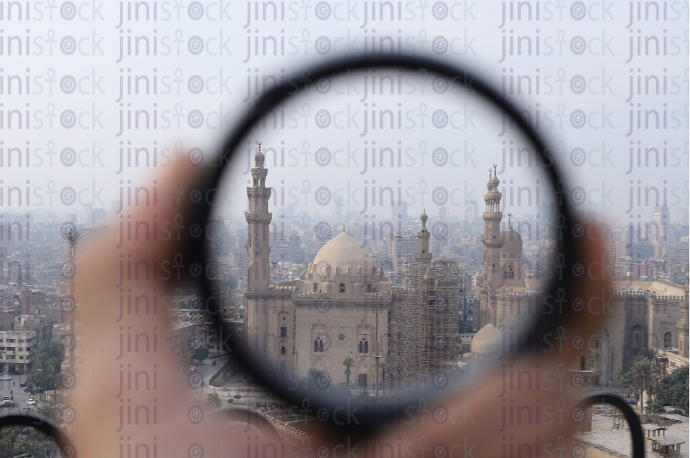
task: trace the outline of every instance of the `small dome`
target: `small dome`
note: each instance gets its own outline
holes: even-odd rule
[[[494,169],[494,174],[492,178],[491,175],[491,169],[490,172],[490,178],[488,182],[487,183],[487,187],[488,191],[497,190],[497,189],[500,184],[500,180],[497,178],[495,170]]]
[[[491,324],[487,324],[476,333],[472,341],[471,347],[471,351],[474,357],[485,359],[497,359],[501,354],[502,342],[503,338],[502,333]]]
[[[428,219],[428,217],[424,210],[423,212],[420,216],[420,218],[423,224],[427,224],[426,223]]]
[[[264,159],[264,156],[260,149],[255,156],[255,162],[257,166],[262,167],[263,167],[265,157]]]
[[[500,250],[501,253],[522,253],[523,245],[522,240],[520,234],[513,229],[512,225],[509,224],[501,233],[501,238],[503,243]]]

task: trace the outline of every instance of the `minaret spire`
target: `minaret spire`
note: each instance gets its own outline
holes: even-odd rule
[[[428,217],[424,210],[420,217],[422,223],[422,227],[417,236],[418,238],[418,251],[415,255],[416,259],[420,260],[431,261],[431,254],[429,250],[429,242],[430,234],[426,227],[426,223],[428,219]]]
[[[273,215],[268,210],[268,203],[271,196],[271,188],[264,186],[268,171],[264,166],[264,156],[261,150],[261,142],[258,142],[259,149],[255,156],[255,167],[251,169],[252,179],[252,186],[247,188],[247,194],[249,202],[249,211],[245,215],[248,225],[248,289],[267,289],[270,283],[269,272],[269,256],[270,252],[269,239],[269,225]]]
[[[485,225],[482,241],[484,248],[483,275],[489,285],[493,288],[499,286],[502,280],[499,270],[500,258],[500,249],[502,245],[502,240],[500,236],[500,226],[503,214],[499,211],[502,194],[498,189],[500,181],[497,177],[497,166],[495,163],[492,170],[490,167],[490,179],[487,185],[488,192],[484,195],[485,205],[485,210],[483,214]],[[487,324],[482,321],[482,325]]]

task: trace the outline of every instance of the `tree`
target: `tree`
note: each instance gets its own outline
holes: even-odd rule
[[[676,406],[682,408],[685,415],[688,415],[689,409],[689,380],[688,365],[676,369],[670,374],[662,379],[658,387],[657,396],[661,405],[670,406]]]
[[[658,398],[654,397],[655,398],[649,397],[646,403],[646,406],[645,411],[649,413],[661,413],[665,412],[663,407],[664,405]]]
[[[660,382],[666,375],[666,370],[660,358],[657,350],[653,348],[646,348],[641,351],[641,356],[649,361],[650,365],[650,373],[651,377],[650,388],[652,395]]]
[[[53,438],[33,428],[24,429],[23,436],[23,440],[20,440],[19,448],[23,448],[26,454],[31,457],[50,458],[61,455]]]
[[[640,408],[639,413],[645,412],[645,405],[647,405],[646,411],[653,412],[660,410],[657,394],[658,388],[662,380],[665,376],[665,369],[661,361],[658,357],[657,350],[652,348],[644,348],[633,362],[631,373],[632,383],[639,395]],[[645,403],[644,396],[646,392],[647,396],[647,402]]]
[[[47,418],[57,424],[60,424],[60,415],[58,415],[58,411],[52,406],[45,404],[40,403],[36,405],[36,412],[41,416]]]
[[[215,408],[217,408],[221,406],[221,401],[217,393],[212,393],[207,396],[207,403],[210,407]]]
[[[1,447],[2,451],[9,449],[10,453],[10,456],[14,456],[14,448],[16,443],[20,440],[20,436],[22,432],[22,427],[18,426],[10,426],[2,428],[0,433],[1,441]]]
[[[239,400],[240,400],[242,396],[238,393],[240,392],[236,392],[236,393],[233,397],[235,400],[235,402],[239,402]]]
[[[209,352],[206,348],[200,347],[195,350],[194,357],[194,358],[197,362],[199,361],[203,362],[208,357],[210,353]]]
[[[627,400],[628,389],[631,385],[630,376],[630,374],[626,372],[622,372],[618,374],[618,380],[620,385],[623,389],[623,397]]]
[[[646,358],[637,357],[634,362],[631,373],[632,377],[633,385],[635,387],[639,397],[639,412],[644,413],[644,392],[648,389],[652,371],[650,363]]]
[[[36,347],[33,352],[33,362],[32,369],[27,380],[40,391],[51,390],[56,389],[57,379],[61,371],[61,364],[65,356],[65,348],[61,343],[52,341],[44,341]]]
[[[344,376],[345,374],[347,378],[347,385],[348,391],[350,386],[351,365],[354,364],[354,360],[350,357],[348,355],[343,362],[343,364],[346,368],[344,372]]]

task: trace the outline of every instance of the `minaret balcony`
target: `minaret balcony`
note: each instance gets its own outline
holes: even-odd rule
[[[263,187],[247,187],[247,194],[249,198],[253,197],[264,198],[269,199],[271,196],[271,188]]]
[[[500,222],[502,219],[502,212],[483,212],[482,215],[484,220],[487,221],[495,221]]]
[[[499,248],[501,247],[503,243],[501,238],[500,237],[496,237],[492,239],[488,238],[489,237],[483,234],[481,236],[481,240],[484,245],[488,247],[492,247]]]
[[[272,214],[270,213],[261,214],[249,213],[245,213],[245,218],[248,223],[255,223],[259,224],[266,223],[270,223],[272,219]]]

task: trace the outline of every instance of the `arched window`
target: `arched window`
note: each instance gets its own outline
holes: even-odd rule
[[[344,283],[340,283],[339,286],[339,291],[340,293],[344,293],[345,291],[345,285]]]
[[[319,338],[319,352],[324,352],[325,343],[324,340],[323,340]]]
[[[664,335],[664,347],[671,347],[672,345],[672,336],[671,332],[666,332]]]
[[[287,336],[287,327],[285,326],[281,326],[280,331],[280,337],[282,338],[286,338]]]
[[[319,339],[317,338],[314,342],[314,352],[318,352],[319,346]]]
[[[283,346],[281,348],[281,354],[282,356],[286,355],[286,348],[287,347]]]
[[[586,360],[585,356],[581,356],[580,361],[580,370],[584,371],[585,369],[586,371]]]
[[[362,341],[360,341],[358,347],[358,351],[359,353],[363,353],[364,351],[364,342]]]
[[[369,345],[368,346],[368,341],[364,341],[364,353],[368,353]]]

